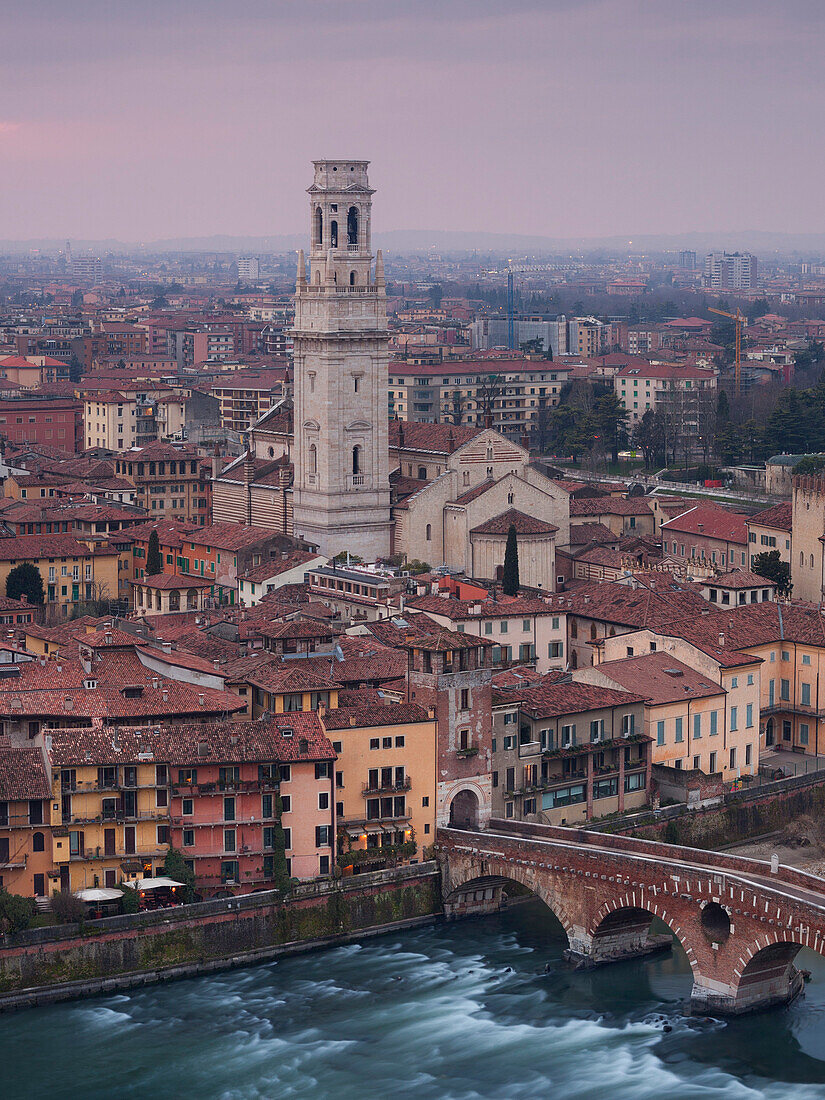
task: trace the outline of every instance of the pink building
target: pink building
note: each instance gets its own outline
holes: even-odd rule
[[[315,712],[276,715],[254,723],[217,723],[196,728],[169,728],[171,842],[194,868],[197,891],[205,896],[273,887],[277,871],[282,826],[288,875],[304,880],[330,874],[335,838],[333,783],[335,753]]]

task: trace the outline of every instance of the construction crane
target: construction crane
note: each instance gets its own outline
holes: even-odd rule
[[[708,307],[708,311],[712,313],[724,316],[734,321],[735,325],[735,395],[738,399],[741,395],[741,356],[742,334],[743,324],[747,317],[741,313],[738,306],[735,314],[716,308]]]

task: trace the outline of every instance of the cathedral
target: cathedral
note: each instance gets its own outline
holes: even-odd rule
[[[303,250],[299,253],[295,300],[294,343],[294,393],[250,426],[249,451],[213,476],[213,511],[216,522],[233,520],[269,527],[295,536],[328,557],[347,550],[370,562],[396,554],[458,569],[478,578],[496,579],[510,523],[517,527],[523,546],[523,583],[552,591],[555,586],[555,545],[567,543],[569,524],[568,494],[531,465],[528,450],[489,427],[389,421],[388,409],[389,340],[383,260],[379,249],[374,260],[371,245],[371,197],[366,160],[316,160],[310,189],[310,244],[308,265]]]

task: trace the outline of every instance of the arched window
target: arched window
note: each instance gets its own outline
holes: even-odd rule
[[[274,452],[275,454],[274,447],[269,446],[268,450],[268,454],[270,458],[274,458]]]
[[[591,623],[590,632],[590,640],[595,641],[597,637],[597,629],[595,623]]]
[[[514,502],[514,494],[515,493],[512,492],[508,493],[508,504],[512,505]]]
[[[314,277],[314,280],[316,284],[320,284],[320,271],[316,269]]]
[[[800,567],[804,566],[804,552],[800,551],[800,556],[799,554],[800,562],[799,560]]]
[[[427,480],[427,470],[425,466],[418,466],[418,480]]]
[[[357,445],[352,448],[352,474],[357,475],[361,474],[361,447]]]
[[[469,471],[463,471],[463,485],[469,485],[470,476]]]
[[[431,524],[428,523],[426,526],[426,537],[425,535],[427,541],[431,541],[432,531]]]
[[[317,245],[321,246],[323,239],[323,214],[321,208],[317,206],[316,210],[315,223],[315,238]]]
[[[810,567],[814,569],[814,556],[812,553],[810,556]]]
[[[330,248],[338,248],[338,224],[336,220],[332,220],[330,224]]]
[[[348,211],[347,216],[347,243],[350,245],[358,245],[358,211],[355,206],[351,206]]]
[[[45,849],[45,845],[44,834],[41,832],[34,832],[32,840],[33,852],[43,852]]]
[[[350,286],[356,286],[356,274],[354,271],[350,271],[349,282]]]
[[[317,448],[314,443],[309,446],[309,473],[313,475],[317,473]]]
[[[573,617],[570,624],[570,636],[573,638],[577,638],[578,632],[577,620]]]

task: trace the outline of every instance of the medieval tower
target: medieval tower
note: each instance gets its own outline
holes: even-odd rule
[[[347,549],[370,561],[390,553],[390,494],[388,474],[388,337],[383,261],[379,250],[373,274],[371,246],[371,190],[365,161],[323,160],[314,162],[314,181],[310,189],[310,255],[308,272],[303,251],[299,254],[295,301],[294,344],[294,532],[330,556]]]

